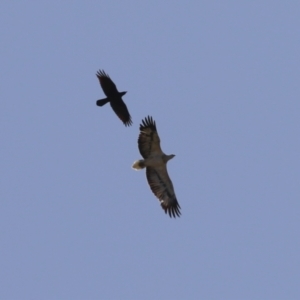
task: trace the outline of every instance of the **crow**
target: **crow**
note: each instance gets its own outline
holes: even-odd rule
[[[109,102],[113,110],[116,114],[126,126],[130,126],[133,123],[130,115],[126,105],[123,101],[122,98],[127,92],[119,92],[116,87],[114,83],[110,78],[108,74],[106,74],[103,70],[99,70],[96,74],[104,93],[107,97],[108,98],[101,99],[96,102],[97,106],[102,106]]]

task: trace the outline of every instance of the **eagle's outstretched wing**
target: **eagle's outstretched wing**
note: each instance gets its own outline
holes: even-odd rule
[[[118,94],[118,91],[115,84],[114,83],[110,78],[108,74],[107,74],[102,70],[98,70],[100,71],[97,71],[96,75],[99,81],[104,93],[107,97],[110,97]]]
[[[166,166],[165,164],[158,167],[152,168],[154,167],[146,167],[146,174],[147,180],[153,193],[159,200],[163,209],[164,209],[165,213],[168,213],[170,217],[179,217],[181,214],[180,210],[180,206],[177,200],[171,179],[169,177]]]
[[[152,118],[152,117],[149,116],[142,120],[142,124],[140,126],[140,134],[138,140],[138,145],[140,153],[141,154],[143,158],[147,158],[151,155],[162,155],[163,153],[160,147],[160,139],[158,135],[155,122]]]

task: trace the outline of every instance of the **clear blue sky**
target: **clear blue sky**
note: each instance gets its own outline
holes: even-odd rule
[[[300,299],[300,159],[300,84],[300,2],[294,1],[2,1],[0,5],[1,123],[0,280],[0,299],[225,299],[285,299]],[[182,210],[181,219],[171,219],[165,214],[147,184],[144,171],[137,172],[131,169],[133,161],[140,158],[137,143],[139,122],[149,113],[156,121],[164,152],[177,155],[167,166]],[[126,128],[108,106],[100,108],[95,105],[96,100],[104,97],[95,74],[98,69],[104,69],[116,83],[119,90],[129,91],[124,97],[133,118],[133,127]]]

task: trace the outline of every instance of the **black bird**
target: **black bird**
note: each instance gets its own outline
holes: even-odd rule
[[[97,106],[102,106],[109,102],[113,110],[116,114],[126,126],[128,126],[132,125],[132,120],[126,105],[123,101],[122,98],[127,92],[119,92],[116,87],[114,83],[110,78],[108,74],[106,74],[103,70],[99,70],[96,74],[104,93],[107,97],[108,98],[101,99],[96,102]]]

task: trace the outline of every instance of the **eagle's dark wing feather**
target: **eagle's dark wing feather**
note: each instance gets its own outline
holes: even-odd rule
[[[102,70],[98,70],[100,71],[97,71],[96,75],[99,81],[104,93],[107,97],[113,97],[113,96],[118,94],[118,91],[115,84],[114,83],[110,78],[108,74],[107,74]]]
[[[180,206],[177,200],[171,179],[169,177],[166,166],[165,164],[155,168],[151,167],[147,167],[146,172],[147,180],[153,193],[159,200],[163,209],[164,209],[165,213],[168,213],[170,217],[180,217],[181,213],[180,210]]]
[[[142,124],[140,124],[140,134],[138,140],[138,145],[140,153],[144,159],[152,155],[162,155],[163,153],[160,147],[160,139],[156,129],[156,125],[154,119],[153,121],[152,117],[149,116],[142,120]]]
[[[111,106],[113,110],[116,114],[126,126],[128,126],[132,125],[132,120],[126,105],[122,99],[121,98],[119,99],[115,99],[114,101],[110,101]]]

